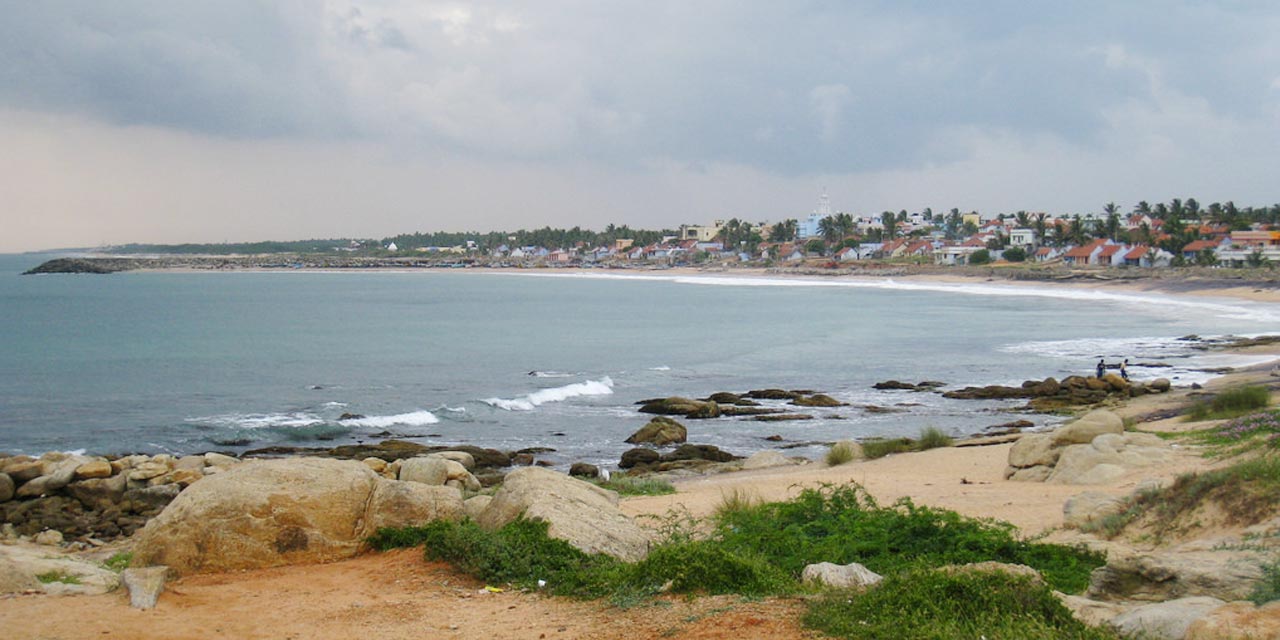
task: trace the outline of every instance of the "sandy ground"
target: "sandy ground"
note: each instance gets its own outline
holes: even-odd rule
[[[617,638],[751,639],[816,637],[798,626],[799,600],[747,601],[734,597],[663,600],[654,605],[622,610],[597,602],[582,602],[518,592],[487,593],[481,584],[441,564],[426,562],[419,551],[375,553],[336,563],[183,578],[170,585],[154,611],[131,610],[124,591],[98,596],[28,595],[0,598],[0,639],[13,640],[247,638],[338,640],[364,635],[382,640],[433,638],[608,639]],[[1005,481],[1002,475],[1010,444],[938,449],[831,467],[818,463],[679,480],[675,496],[625,498],[621,505],[628,515],[662,517],[673,512],[707,515],[730,495],[778,501],[819,483],[859,482],[883,505],[905,496],[918,503],[948,508],[970,516],[995,518],[1011,522],[1027,535],[1054,531],[1061,523],[1063,501],[1084,490],[1123,495],[1148,478],[1169,478],[1179,473],[1207,469],[1211,463],[1188,449],[1172,464],[1136,471],[1108,486],[1063,486]],[[1118,410],[1124,416],[1143,416],[1187,402],[1188,390],[1136,399]],[[1250,381],[1280,384],[1267,366],[1217,379],[1209,388]],[[1141,422],[1139,428],[1149,430],[1180,430],[1187,426],[1175,419]],[[1280,347],[1270,346],[1264,352],[1275,354]]]

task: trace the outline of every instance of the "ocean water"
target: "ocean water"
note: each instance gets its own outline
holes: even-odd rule
[[[1265,333],[1278,325],[1280,309],[1273,305],[1203,298],[1109,294],[1076,289],[778,278],[627,276],[603,272],[506,274],[467,270],[383,272],[146,273],[18,276],[48,255],[0,256],[0,451],[19,453],[83,449],[94,453],[238,451],[272,445],[318,446],[401,437],[429,444],[466,443],[509,450],[541,446],[555,449],[539,456],[562,465],[581,460],[612,465],[629,446],[622,441],[649,418],[635,411],[639,399],[774,387],[817,390],[848,402],[892,408],[894,413],[870,413],[858,407],[801,410],[817,420],[765,424],[742,419],[686,421],[692,442],[713,444],[741,454],[786,444],[917,433],[930,425],[960,436],[1023,417],[1045,425],[1051,418],[1010,413],[1016,402],[950,401],[935,393],[879,392],[870,386],[880,380],[940,380],[952,387],[1091,373],[1098,358],[1130,358],[1134,378],[1168,377],[1183,385],[1212,377],[1202,369],[1251,364],[1255,359],[1202,352],[1179,336]],[[803,445],[789,452],[817,457],[825,448]],[[344,412],[365,417],[339,421]]]

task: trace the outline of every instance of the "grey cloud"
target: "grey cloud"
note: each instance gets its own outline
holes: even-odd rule
[[[423,153],[449,152],[480,159],[560,163],[588,161],[633,168],[651,160],[735,164],[788,175],[901,169],[963,160],[975,150],[955,143],[957,133],[974,129],[1029,138],[1051,136],[1084,148],[1104,149],[1115,132],[1115,112],[1159,114],[1162,97],[1151,92],[1152,69],[1168,92],[1202,102],[1211,115],[1250,127],[1268,126],[1276,109],[1274,54],[1278,49],[1278,11],[1265,2],[1233,3],[1227,9],[1201,3],[1010,2],[709,3],[477,2],[455,5],[411,2],[277,3],[243,0],[208,3],[131,1],[108,3],[19,3],[0,30],[0,106],[73,111],[123,124],[153,125],[217,136],[311,139],[336,137],[396,145]],[[1116,46],[1148,67],[1107,63]]]

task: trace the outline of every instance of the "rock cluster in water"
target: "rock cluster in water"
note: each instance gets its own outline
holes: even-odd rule
[[[1167,392],[1172,386],[1167,379],[1157,379],[1145,384],[1129,381],[1116,374],[1107,374],[1101,378],[1078,376],[1071,376],[1059,381],[1051,377],[1041,381],[1027,380],[1019,387],[992,385],[981,387],[968,387],[943,393],[944,397],[954,399],[1029,399],[1028,408],[1040,412],[1049,412],[1074,407],[1099,404],[1113,398],[1120,399]]]

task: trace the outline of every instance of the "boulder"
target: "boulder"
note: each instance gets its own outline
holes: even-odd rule
[[[1122,465],[1122,459],[1118,453],[1088,444],[1077,444],[1063,448],[1058,461],[1047,482],[1057,484],[1091,484],[1105,482],[1118,478],[1126,472]],[[1106,465],[1105,469],[1099,470],[1098,467]]]
[[[1168,392],[1171,388],[1171,382],[1166,378],[1157,378],[1146,385],[1147,388],[1155,392],[1160,393]]]
[[[450,489],[397,485],[378,476],[360,462],[311,458],[294,458],[246,462],[195,484],[182,493],[135,536],[133,566],[168,565],[179,575],[336,560],[354,555],[377,526],[388,526],[434,512],[444,518],[461,514],[461,497]],[[409,510],[409,516],[378,510]]]
[[[171,471],[172,467],[163,461],[154,460],[138,464],[128,471],[128,479],[132,481],[147,481],[157,477],[163,476]]]
[[[651,400],[642,405],[639,411],[643,413],[666,415],[683,415],[690,419],[718,418],[721,414],[718,404],[714,402],[696,400],[680,397],[669,397],[667,398]]]
[[[153,566],[141,568],[126,568],[121,575],[121,582],[129,592],[130,600],[130,606],[136,609],[145,610],[154,608],[160,594],[163,590],[169,570],[166,566]]]
[[[0,472],[0,503],[2,503],[12,499],[15,493],[15,484],[13,480],[9,475]]]
[[[638,466],[647,466],[659,462],[661,457],[659,453],[651,449],[641,447],[637,447],[629,450],[623,453],[618,466],[623,469],[629,469]]]
[[[108,461],[99,459],[100,460],[92,460],[77,467],[74,471],[74,479],[79,480],[110,477],[113,473],[113,469]]]
[[[1023,468],[1041,465],[1051,466],[1057,463],[1060,453],[1060,449],[1054,447],[1050,434],[1034,433],[1024,435],[1011,448],[1008,455],[1008,464],[1013,467]]]
[[[477,465],[475,457],[470,453],[462,451],[445,450],[447,451],[440,451],[434,454],[447,460],[450,460],[458,463],[468,470],[474,470]]]
[[[1225,603],[1219,599],[1209,597],[1188,597],[1155,604],[1144,605],[1121,614],[1112,619],[1110,623],[1122,636],[1147,640],[1183,640],[1192,623]]]
[[[366,510],[365,528],[371,532],[386,527],[398,528],[421,525],[438,520],[460,520],[466,515],[462,495],[457,489],[444,486],[434,486],[412,482],[402,482],[378,477]]]
[[[1113,412],[1105,410],[1095,410],[1068,424],[1055,430],[1051,436],[1054,446],[1060,446],[1074,444],[1087,444],[1092,442],[1095,437],[1107,433],[1124,434],[1123,420]]]
[[[617,494],[580,480],[542,468],[530,467],[512,471],[476,521],[484,528],[494,530],[520,517],[547,522],[549,536],[562,540],[587,553],[604,553],[626,561],[638,561],[647,554],[650,541],[647,533],[623,514],[617,507]]]
[[[796,463],[777,451],[773,450],[765,450],[756,453],[746,458],[742,464],[742,469],[746,470],[785,466],[792,465]]]
[[[1078,620],[1092,626],[1098,627],[1109,623],[1111,619],[1124,612],[1124,607],[1118,604],[1093,600],[1080,596],[1066,594],[1055,591],[1053,593],[1072,614]]]
[[[804,407],[832,407],[847,406],[847,403],[840,402],[828,395],[822,394],[814,394],[810,396],[797,398],[791,401],[791,404]]]
[[[1280,638],[1280,600],[1259,607],[1247,602],[1234,602],[1223,605],[1191,623],[1186,632],[1185,640],[1226,640]]]
[[[64,537],[62,533],[56,530],[46,530],[37,534],[34,539],[34,543],[45,546],[61,546],[64,542]]]
[[[1022,482],[1044,482],[1052,475],[1053,471],[1052,467],[1042,465],[1038,466],[1023,468],[1007,467],[1005,478],[1008,480]]]
[[[1113,554],[1105,565],[1094,570],[1091,575],[1087,597],[1102,600],[1164,601],[1191,596],[1207,596],[1227,601],[1246,600],[1263,574],[1262,566],[1266,561],[1265,554],[1251,551],[1209,550],[1201,551],[1162,550],[1145,553],[1125,554]]]
[[[0,554],[0,595],[38,590],[41,586],[34,574],[26,570],[17,563],[10,560],[7,556]]]
[[[715,446],[709,445],[683,444],[673,451],[661,456],[661,462],[671,462],[687,460],[703,460],[715,462],[728,462],[734,460],[741,459],[741,457],[722,450]]]
[[[663,416],[657,416],[625,440],[628,444],[641,444],[646,443],[658,446],[682,443],[687,441],[687,429],[677,421]]]
[[[838,588],[866,589],[877,584],[883,580],[882,576],[871,571],[864,566],[856,562],[845,565],[838,565],[827,562],[807,565],[802,572],[802,582],[806,584],[815,584]]]
[[[489,495],[476,495],[464,501],[464,509],[466,517],[475,520],[480,516],[492,501],[493,497]]]
[[[368,457],[360,461],[366,466],[376,473],[381,474],[387,470],[388,464],[385,460],[375,457]]]
[[[594,465],[582,462],[575,462],[570,466],[569,475],[574,477],[591,478],[597,478],[600,474],[599,468]]]
[[[175,462],[174,467],[175,470],[181,469],[188,470],[202,471],[206,465],[206,461],[204,455],[188,455],[180,458]]]
[[[22,484],[44,475],[45,464],[39,460],[34,460],[24,457],[10,459],[2,470],[17,484]]]
[[[443,486],[449,479],[449,471],[448,460],[435,456],[428,455],[420,457],[402,459],[398,477],[401,481],[421,483],[428,485]]]
[[[209,452],[204,454],[204,458],[206,466],[213,467],[228,467],[242,463],[238,458],[214,452]]]
[[[743,399],[740,395],[726,392],[719,392],[713,394],[706,398],[706,401],[714,402],[720,405],[737,405],[743,401]]]
[[[1078,529],[1085,525],[1097,522],[1107,517],[1121,513],[1125,507],[1125,501],[1121,498],[1098,492],[1086,492],[1070,497],[1064,504],[1064,527]]]
[[[33,498],[54,493],[62,489],[75,479],[76,469],[91,460],[80,455],[75,457],[61,458],[51,462],[46,460],[43,467],[44,474],[25,483],[16,489],[16,496],[22,498]]]
[[[872,385],[873,389],[882,390],[908,390],[913,391],[917,390],[917,385],[912,383],[903,382],[896,380],[886,380],[888,381],[879,382]]]
[[[104,510],[121,503],[126,490],[127,478],[120,473],[106,478],[95,478],[71,483],[65,488],[66,493],[73,497],[88,509],[95,510]]]
[[[174,500],[180,493],[182,487],[172,484],[163,484],[155,486],[150,486],[134,489],[126,489],[121,502],[122,506],[135,512],[144,513],[161,510]]]
[[[769,400],[792,400],[802,395],[792,391],[770,388],[772,389],[753,390],[744,395],[749,398],[760,400],[760,399]]]

